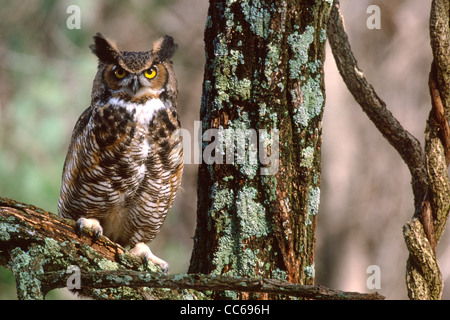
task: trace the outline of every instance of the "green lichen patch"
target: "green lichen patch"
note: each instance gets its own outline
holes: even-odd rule
[[[248,239],[254,236],[258,238],[265,236],[269,233],[270,229],[266,218],[264,206],[258,202],[257,197],[258,192],[255,188],[249,187],[244,187],[238,192],[236,201],[237,215],[239,219],[241,234],[243,240]]]
[[[281,48],[279,43],[278,41],[276,42],[272,42],[267,45],[267,55],[265,61],[265,68],[264,73],[266,77],[268,85],[270,85],[272,81],[272,76],[274,73],[279,71],[278,66],[278,65],[280,61],[280,48]]]
[[[258,138],[258,132],[251,127],[249,116],[247,112],[242,112],[239,118],[229,122],[228,128],[219,127],[218,140],[222,142],[217,146],[217,150],[225,159],[225,163],[235,165],[238,172],[240,172],[250,179],[252,179],[258,174],[259,165],[257,148]]]
[[[304,271],[303,269],[305,275],[308,280],[316,278],[315,277],[315,269],[314,262],[313,264],[308,266],[304,267]]]
[[[243,250],[239,256],[237,268],[238,272],[238,276],[244,276],[255,277],[257,274],[256,270],[261,269],[264,263],[260,260],[259,255],[259,249],[253,250],[249,248],[243,248]]]
[[[24,251],[18,247],[10,251],[11,259],[8,266],[10,270],[14,273],[16,279],[18,298],[25,300],[43,299],[43,294],[40,280],[38,279],[38,275],[44,272],[41,259],[42,255],[39,246],[34,246],[27,251]]]
[[[322,29],[320,32],[319,39],[320,42],[322,42],[326,41],[327,37],[327,34],[326,29]]]
[[[237,216],[230,216],[228,212],[222,212],[215,220],[215,227],[222,232],[218,240],[217,249],[214,254],[212,263],[215,267],[214,273],[221,274],[226,270],[228,275],[243,276],[257,275],[255,270],[264,269],[264,263],[258,261],[258,250],[254,251],[246,245],[246,241],[250,239],[260,238],[265,236],[271,231],[266,219],[264,206],[258,202],[256,189],[251,187],[244,186],[236,192],[235,199],[233,191],[226,192],[225,189],[213,191],[215,199],[220,198],[218,204],[213,208],[219,210],[226,207],[230,208],[231,204],[233,200]]]
[[[215,268],[213,273],[218,274],[222,274],[227,267],[231,267],[231,275],[235,275],[234,271],[236,270],[236,261],[239,250],[240,245],[236,238],[230,234],[230,229],[225,229],[226,233],[220,237],[217,245],[217,249],[214,255],[212,262]]]
[[[281,270],[277,268],[271,271],[272,277],[273,279],[277,279],[285,281],[286,279],[287,281],[287,272],[285,270]]]
[[[120,284],[125,286],[129,285],[132,280],[132,277],[128,275],[122,276],[108,275],[104,278],[109,281],[113,281],[116,283],[120,283]]]
[[[11,223],[7,222],[9,223],[4,222],[0,223],[0,241],[6,241],[10,240],[12,234],[15,234],[19,232],[19,228],[18,227],[14,222],[14,218],[13,217],[11,218],[5,219],[3,219],[7,221],[9,219],[11,220]]]
[[[61,246],[59,242],[53,239],[49,238],[45,238],[44,242],[44,246],[45,256],[55,258],[60,258],[64,256],[61,252]]]
[[[313,151],[315,150],[314,148],[309,146],[303,149],[301,154],[302,158],[300,165],[301,167],[305,167],[306,168],[311,169],[313,165],[315,152]]]
[[[220,188],[218,183],[217,182],[213,185],[212,189],[212,193],[211,195],[214,201],[213,202],[213,206],[211,212],[215,213],[223,210],[227,210],[230,209],[234,202],[234,192],[232,189],[224,188]]]
[[[118,270],[118,264],[110,260],[106,259],[99,259],[97,262],[97,264],[101,270]],[[149,263],[149,267],[151,266]]]
[[[304,65],[308,62],[309,55],[308,51],[310,46],[314,40],[314,27],[310,26],[307,26],[304,33],[300,34],[298,31],[294,31],[288,38],[288,43],[292,52],[293,56],[289,61],[289,70],[291,79],[299,79],[303,72],[302,67]]]
[[[300,98],[301,103],[299,107],[294,110],[295,114],[294,114],[293,118],[296,124],[301,128],[307,127],[310,121],[317,116],[321,115],[323,109],[324,103],[324,99],[322,91],[320,85],[320,75],[318,75],[314,78],[310,77],[301,87],[301,93],[302,97],[297,96],[298,93],[294,91],[291,92],[294,100],[298,100]]]
[[[231,211],[234,205],[235,198],[233,189],[223,188],[219,188],[217,182],[212,189],[212,193],[213,205],[208,213],[211,218],[212,219],[208,219],[208,230],[213,230],[212,224],[214,221],[214,226],[217,234],[221,234],[224,232],[231,232],[230,227],[231,223],[231,219],[227,213]]]
[[[241,7],[245,17],[245,20],[249,23],[251,31],[256,35],[266,39],[269,34],[271,30],[270,27],[271,15],[270,8],[265,8],[263,4],[259,0],[255,0],[251,2],[247,1],[242,1]]]
[[[310,225],[311,223],[311,219],[312,217],[317,215],[319,210],[320,198],[320,188],[318,187],[311,187],[309,191],[308,202],[307,212],[308,214],[306,218],[306,225]]]
[[[215,88],[217,91],[217,96],[215,100],[218,109],[223,109],[223,102],[229,102],[230,98],[238,99],[242,101],[248,100],[250,97],[252,84],[250,80],[245,78],[238,78],[236,72],[239,65],[244,65],[244,57],[241,51],[234,49],[230,49],[225,36],[223,34],[219,34],[215,42],[214,51],[214,60],[213,62],[214,70],[213,74],[215,78]]]

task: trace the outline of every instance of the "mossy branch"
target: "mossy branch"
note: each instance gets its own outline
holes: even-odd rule
[[[247,292],[265,293],[277,295],[281,294],[296,297],[318,300],[381,300],[385,298],[376,292],[372,293],[345,292],[343,291],[330,289],[322,286],[304,285],[299,285],[276,279],[263,279],[217,275],[193,274],[181,274],[173,275],[127,270],[111,271],[81,272],[81,283],[85,286],[93,288],[114,288],[124,286],[138,287],[149,286],[155,288],[188,289],[214,291],[220,291],[227,290]],[[44,274],[40,280],[50,284],[52,289],[66,286],[67,274],[63,271]]]
[[[0,197],[0,264],[12,271],[16,279],[17,293],[19,299],[43,299],[52,286],[39,278],[49,272],[66,271],[69,266],[76,266],[85,272],[98,271],[129,270],[138,270],[143,267],[140,260],[126,253],[124,248],[105,237],[101,238],[94,242],[93,234],[88,230],[84,230],[81,238],[74,232],[75,222],[58,216],[36,207],[17,202],[13,200]],[[83,296],[98,299],[184,299],[189,292],[176,292],[147,288],[135,288],[125,287],[110,289],[97,290],[86,287],[82,287],[77,293]],[[150,265],[150,270],[154,272],[160,272],[156,266]]]
[[[284,281],[272,279],[258,279],[198,274],[183,274],[171,275],[162,273],[153,265],[149,271],[143,271],[139,260],[127,254],[124,248],[103,236],[94,243],[90,234],[83,234],[80,239],[73,231],[75,223],[36,207],[0,197],[0,264],[11,270],[15,274],[19,299],[43,299],[49,290],[66,287],[68,278],[72,275],[67,273],[68,267],[74,265],[79,267],[81,288],[78,292],[82,295],[98,299],[210,299],[202,291],[206,290],[215,291],[231,290],[241,292],[257,292],[286,295],[310,299],[328,299],[332,300],[353,299],[385,299],[377,293],[367,293],[347,292],[329,289],[321,286],[311,286],[297,285]]]

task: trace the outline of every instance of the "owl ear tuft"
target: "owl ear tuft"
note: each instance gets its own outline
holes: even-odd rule
[[[166,35],[157,40],[153,45],[153,49],[152,53],[158,56],[160,62],[162,62],[166,60],[171,58],[176,51],[178,47],[178,45],[174,43],[174,41],[173,37]]]
[[[120,51],[117,48],[114,43],[105,38],[101,33],[97,33],[93,38],[94,40],[94,44],[90,45],[90,48],[94,54],[98,57],[100,61],[108,63],[114,63],[117,61],[117,57],[120,55]]]

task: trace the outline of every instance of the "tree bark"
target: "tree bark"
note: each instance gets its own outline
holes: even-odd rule
[[[203,161],[199,167],[197,223],[189,272],[209,274],[275,278],[299,284],[312,284],[314,280],[314,264],[315,232],[320,195],[322,118],[325,97],[323,70],[326,28],[331,1],[311,1],[299,0],[277,1],[263,0],[255,1],[211,0],[208,15],[205,33],[206,63],[201,110],[203,141]],[[265,153],[272,157],[270,163],[265,163],[257,156]],[[240,161],[243,153],[245,161]],[[210,151],[215,146],[215,153]],[[262,142],[271,141],[268,145]]]
[[[430,39],[433,57],[429,78],[429,86],[431,101],[431,110],[429,115],[425,132],[425,162],[428,181],[427,193],[421,205],[422,209],[419,214],[415,213],[411,220],[407,222],[404,228],[404,236],[409,252],[406,269],[406,280],[408,295],[411,299],[442,299],[443,289],[443,282],[436,256],[436,247],[443,232],[450,212],[450,181],[448,173],[448,166],[450,162],[450,131],[449,127],[450,109],[450,0],[432,0],[430,16]]]

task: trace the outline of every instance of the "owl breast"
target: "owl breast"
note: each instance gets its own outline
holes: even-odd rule
[[[85,129],[80,131],[66,159],[59,206],[61,215],[75,219],[82,217],[98,219],[103,228],[104,235],[124,245],[151,241],[158,232],[171,206],[180,183],[183,168],[181,138],[178,134],[179,123],[176,112],[169,103],[165,103],[159,99],[149,99],[143,103],[135,103],[112,96],[108,102],[89,111],[85,117],[89,117]]]

